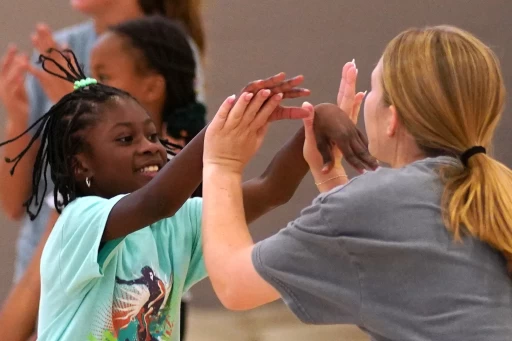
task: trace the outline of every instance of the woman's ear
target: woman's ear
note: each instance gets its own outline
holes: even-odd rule
[[[396,134],[398,127],[399,120],[397,111],[395,106],[393,105],[392,105],[388,107],[388,115],[386,133],[388,137],[392,137]]]

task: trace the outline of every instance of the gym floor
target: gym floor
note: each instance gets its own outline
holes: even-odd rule
[[[369,341],[368,337],[363,334],[357,327],[349,325],[345,326],[314,326],[301,323],[282,303],[269,305],[255,310],[244,312],[232,312],[222,309],[209,309],[192,307],[190,310],[186,341],[289,341],[333,340],[362,341]]]

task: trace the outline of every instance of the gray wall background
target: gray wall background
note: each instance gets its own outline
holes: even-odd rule
[[[370,74],[387,42],[402,30],[412,26],[447,24],[459,26],[472,32],[494,48],[501,59],[508,89],[512,86],[512,30],[510,25],[512,2],[507,0],[372,0],[364,2],[340,0],[281,0],[277,1],[267,0],[252,1],[242,0],[204,0],[204,17],[208,40],[206,66],[208,107],[212,116],[224,98],[237,91],[249,81],[284,71],[291,75],[302,73],[306,78],[305,85],[313,91],[309,101],[316,103],[335,100],[342,64],[355,58],[360,71],[358,87],[361,91],[368,89]],[[85,18],[71,10],[67,0],[5,0],[0,2],[0,49],[2,54],[9,42],[15,42],[29,53],[30,49],[29,35],[36,22],[45,21],[55,30],[77,22]],[[309,175],[290,203],[260,219],[251,227],[257,240],[272,234],[296,216],[309,203],[316,194]],[[8,292],[11,281],[18,225],[8,221],[0,214],[0,301]],[[248,167],[247,177],[255,176],[263,171],[275,152],[299,127],[299,122],[281,122],[273,125],[261,151]],[[495,155],[508,165],[512,165],[511,135],[512,119],[507,109],[498,132],[495,143]],[[196,305],[214,306],[218,304],[211,291],[208,281],[203,281],[194,290]],[[5,114],[0,110],[0,126],[5,124]]]

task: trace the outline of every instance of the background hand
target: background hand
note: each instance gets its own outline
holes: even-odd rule
[[[50,74],[39,67],[29,64],[29,72],[37,78],[49,99],[54,103],[58,102],[62,97],[73,90],[73,84],[58,78]],[[67,62],[57,51],[51,51],[51,49],[56,49],[62,51],[67,48],[65,46],[61,46],[55,42],[53,35],[49,27],[45,24],[39,24],[31,37],[32,43],[35,49],[41,54],[53,58],[58,63],[65,66]],[[56,73],[60,73],[59,69],[52,63],[47,63],[45,66],[50,70]]]
[[[28,122],[29,103],[25,87],[25,82],[26,74],[29,63],[27,56],[18,52],[16,47],[12,44],[0,62],[0,99],[6,109],[8,117],[8,123],[17,125],[21,128],[26,129]]]

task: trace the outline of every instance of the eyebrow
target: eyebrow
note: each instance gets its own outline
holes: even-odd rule
[[[132,122],[118,122],[120,123],[116,123],[112,128],[112,130],[118,127],[126,127],[130,128],[133,127],[134,123]],[[151,118],[147,118],[143,123],[144,126],[146,126],[150,124],[154,124],[153,120]]]

